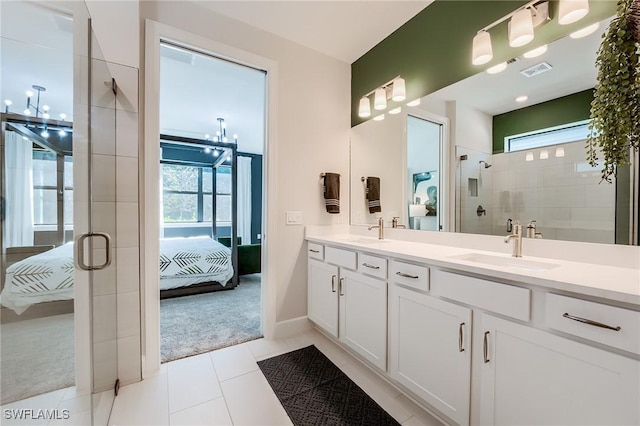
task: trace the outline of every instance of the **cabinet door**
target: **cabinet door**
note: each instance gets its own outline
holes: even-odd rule
[[[640,424],[640,361],[635,360],[597,348],[556,336],[544,331],[528,327],[487,315],[482,316],[482,330],[486,348],[478,352],[484,359],[481,375],[481,400],[480,415],[482,424],[509,425],[521,424],[552,425],[587,425]]]
[[[392,377],[424,400],[459,424],[469,424],[471,348],[471,328],[472,311],[467,308],[435,298],[431,296],[393,284],[390,288],[389,334],[390,338],[390,372]]]
[[[327,264],[313,259],[309,259],[308,268],[308,318],[335,337],[338,337],[338,267]]]
[[[349,271],[341,270],[339,286],[340,298],[340,339],[356,352],[376,366],[386,371],[387,331],[387,286],[386,281],[368,277]]]

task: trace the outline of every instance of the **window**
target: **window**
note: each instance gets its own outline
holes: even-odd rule
[[[543,129],[523,134],[510,136],[505,138],[505,152],[519,151],[524,150],[579,141],[588,139],[589,134],[589,120],[568,124],[551,128]]]
[[[33,150],[33,201],[34,225],[42,227],[47,226],[57,226],[58,220],[58,185],[57,178],[58,170],[57,155],[51,151],[39,150]],[[64,191],[63,204],[65,225],[73,225],[73,166],[72,157],[66,156],[64,159],[63,179]]]
[[[213,184],[212,169],[193,166],[162,164],[163,186],[163,209],[164,223],[200,223],[205,222],[212,223],[212,192]],[[216,172],[216,224],[231,224],[231,167],[217,167]]]

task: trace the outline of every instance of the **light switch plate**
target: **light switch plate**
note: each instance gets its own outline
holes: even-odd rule
[[[302,225],[303,223],[303,213],[300,211],[287,211],[286,214],[286,225]]]

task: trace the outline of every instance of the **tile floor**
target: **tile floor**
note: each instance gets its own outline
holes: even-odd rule
[[[270,340],[260,339],[223,349],[163,364],[158,374],[135,384],[122,387],[115,401],[109,422],[109,426],[157,425],[199,425],[291,425],[289,418],[257,365],[257,361],[314,344],[403,426],[438,426],[442,423],[407,398],[319,332],[314,330],[281,340]],[[88,395],[77,395],[74,388],[68,388],[14,403],[3,407],[1,425],[21,424],[50,425],[89,425]],[[39,408],[70,409],[70,418],[65,421],[55,421],[10,422],[4,415],[4,409],[16,409],[20,408]]]

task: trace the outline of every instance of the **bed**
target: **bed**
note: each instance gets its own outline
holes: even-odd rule
[[[192,237],[188,238],[160,239],[160,260],[159,265],[161,294],[166,292],[169,297],[186,293],[180,293],[180,289],[192,287],[207,291],[231,287],[227,284],[234,274],[230,249],[209,237]],[[73,299],[74,246],[71,242],[45,252],[24,259],[9,266],[6,271],[5,285],[0,295],[0,304],[20,314],[36,303]]]

